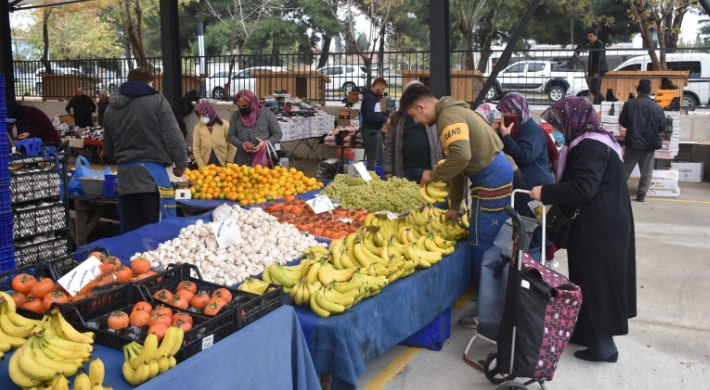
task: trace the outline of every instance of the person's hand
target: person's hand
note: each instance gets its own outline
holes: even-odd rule
[[[29,132],[24,132],[18,135],[18,139],[22,140],[23,139],[29,138],[30,135]]]
[[[391,174],[385,174],[385,179],[388,180],[392,178],[394,176]]]
[[[249,153],[253,153],[254,151],[254,146],[252,142],[244,142],[242,145],[243,150]]]
[[[445,217],[445,223],[451,221],[453,225],[459,222],[459,211],[457,210],[451,209],[446,212]]]
[[[501,128],[503,123],[503,119],[499,118],[500,119],[495,119],[491,125],[491,126],[496,133],[500,135],[500,128]]]
[[[422,175],[421,181],[420,182],[420,186],[423,187],[428,183],[431,182],[430,173],[431,175],[431,170],[425,170]]]
[[[500,136],[502,137],[506,137],[504,136],[509,135],[514,126],[514,123],[510,123],[506,128],[505,124],[503,124],[500,125]]]
[[[265,146],[265,142],[259,138],[258,137],[256,138],[259,142],[255,147],[254,146],[252,151],[255,153],[258,152],[261,148]]]
[[[541,186],[535,186],[530,192],[530,194],[531,198],[537,201],[542,201],[541,196]]]
[[[173,167],[173,174],[177,177],[182,177],[184,174],[186,170],[186,168],[183,168]]]

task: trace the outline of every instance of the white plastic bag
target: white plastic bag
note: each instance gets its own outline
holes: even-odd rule
[[[232,208],[227,203],[223,203],[225,204],[219,206],[213,211],[213,215],[212,216],[213,222],[219,222],[224,221],[231,217]]]

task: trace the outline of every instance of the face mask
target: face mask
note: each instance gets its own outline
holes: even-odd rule
[[[250,107],[240,107],[239,110],[242,115],[247,115],[251,114],[252,110]]]
[[[203,124],[208,124],[210,122],[210,118],[208,117],[201,117],[200,120]]]

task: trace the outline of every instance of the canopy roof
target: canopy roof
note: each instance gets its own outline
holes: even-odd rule
[[[11,12],[14,11],[29,9],[45,7],[57,6],[67,4],[89,1],[91,0],[7,0]]]

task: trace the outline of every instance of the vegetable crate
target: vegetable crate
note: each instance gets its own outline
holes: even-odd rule
[[[63,237],[59,237],[35,244],[23,245],[18,244],[15,248],[15,262],[16,266],[21,267],[28,265],[42,263],[48,260],[52,260],[62,258],[66,258],[69,253],[69,243],[70,237],[65,236]]]
[[[451,336],[451,306],[444,311],[431,322],[415,333],[404,340],[399,344],[422,347],[438,351],[442,349],[445,341]]]
[[[243,328],[282,306],[283,287],[273,284],[268,287],[266,293],[260,296],[252,293],[204,281],[198,267],[190,264],[169,264],[165,271],[158,274],[142,280],[137,283],[146,287],[152,294],[162,289],[174,291],[181,281],[193,281],[198,287],[198,291],[204,291],[210,294],[218,288],[226,288],[232,295],[232,301],[227,305],[235,309],[234,314],[235,331]]]
[[[67,225],[65,205],[63,202],[57,202],[49,205],[24,209],[19,208],[14,211],[13,234],[15,240],[59,230],[66,229]]]
[[[24,273],[34,276],[36,278],[50,278],[56,282],[60,277],[65,275],[79,265],[81,261],[85,260],[88,255],[93,252],[100,252],[108,256],[108,251],[98,246],[93,248],[75,253],[69,256],[64,256],[55,260],[38,264],[34,264],[30,263],[8,271],[0,272],[0,291],[4,291],[9,293],[13,292],[12,281],[18,275]],[[18,307],[16,311],[25,317],[33,319],[41,319],[44,315]]]
[[[152,304],[156,303],[149,294],[145,286],[140,286],[132,283],[110,291],[103,291],[90,298],[61,306],[60,310],[69,322],[82,332],[90,331],[95,333],[95,342],[119,350],[133,341],[143,343],[148,333],[148,326],[140,328],[132,326],[124,330],[116,331],[108,328],[107,322],[109,315],[115,311],[122,311],[130,315],[135,304],[142,301]],[[185,333],[183,344],[175,357],[178,362],[183,361],[233,333],[233,308],[228,308],[228,312],[212,317],[208,317],[193,313],[189,313],[193,319],[193,328]]]
[[[52,197],[58,197],[60,194],[60,175],[56,168],[52,167],[42,169],[36,169],[24,171],[17,171],[11,175],[11,199],[12,203],[24,202]]]

